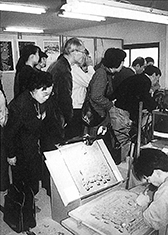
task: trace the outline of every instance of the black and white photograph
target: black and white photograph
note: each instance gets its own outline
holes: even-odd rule
[[[150,235],[168,235],[168,0],[25,0],[1,0],[0,5],[0,235]]]

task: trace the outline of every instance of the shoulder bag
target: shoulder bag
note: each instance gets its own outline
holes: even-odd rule
[[[7,194],[5,196],[4,211],[4,215],[3,219],[14,231],[18,233],[26,231],[30,231],[28,230],[36,226],[35,211],[35,207],[34,194],[31,188],[23,184],[22,188],[17,188],[14,184],[10,184]]]

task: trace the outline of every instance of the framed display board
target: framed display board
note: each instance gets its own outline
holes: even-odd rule
[[[102,139],[94,142],[91,146],[88,146],[82,142],[63,146],[59,149],[54,151],[44,153],[46,157],[46,163],[51,175],[65,205],[67,205],[71,202],[78,199],[87,197],[95,193],[97,193],[110,187],[122,181],[123,179],[119,171],[106,147]]]
[[[69,212],[70,216],[77,221],[81,221],[81,223],[85,225],[99,234],[104,235],[111,235],[109,234],[118,235],[146,235],[151,233],[152,229],[147,226],[144,221],[142,213],[142,208],[136,204],[137,193],[132,192],[124,189],[122,190],[111,191],[79,207],[74,210]]]
[[[95,38],[95,64],[98,64],[101,60],[104,55],[104,52],[109,48],[113,47],[117,48],[121,48],[122,50],[123,44],[123,40],[121,39],[104,38],[103,38]]]
[[[13,50],[13,44],[11,40],[7,41],[3,40],[5,41],[0,41],[0,61],[2,65],[2,71],[7,72],[11,71],[12,73],[14,70],[14,64],[13,53],[14,55]]]
[[[46,70],[48,68],[50,64],[54,62],[58,57],[60,53],[60,41],[58,36],[58,39],[47,39],[43,40],[43,48],[44,52],[48,55],[46,66]]]

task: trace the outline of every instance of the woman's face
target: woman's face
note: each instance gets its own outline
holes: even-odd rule
[[[51,86],[44,89],[44,88],[35,89],[32,93],[33,93],[34,100],[35,99],[41,104],[45,102],[49,97],[52,91],[53,87],[54,86]]]

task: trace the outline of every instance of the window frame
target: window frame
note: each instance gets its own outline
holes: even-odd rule
[[[158,50],[158,62],[157,66],[159,67],[160,63],[160,43],[158,42],[155,42],[151,43],[146,43],[130,44],[124,44],[123,47],[124,50],[129,50],[129,52],[127,56],[129,57],[129,67],[131,64],[131,60],[132,62],[131,57],[131,50],[136,49],[151,48],[157,48]]]

